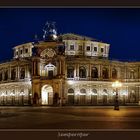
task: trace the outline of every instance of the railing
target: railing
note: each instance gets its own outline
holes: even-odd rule
[[[10,80],[12,79],[4,80],[0,81],[0,84],[4,83],[17,82],[27,82],[31,80],[30,78],[26,78],[24,79],[20,79]]]
[[[127,82],[140,82],[140,79],[122,79],[122,81]]]
[[[140,79],[110,79],[96,78],[92,78],[86,77],[88,78],[81,78],[77,77],[75,78],[66,78],[66,80],[70,80],[81,81],[105,81],[112,82],[117,80],[123,82],[140,82]]]

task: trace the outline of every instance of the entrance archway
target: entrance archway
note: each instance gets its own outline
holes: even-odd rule
[[[52,105],[53,103],[53,90],[52,86],[48,85],[44,85],[42,88],[41,93],[42,105]]]

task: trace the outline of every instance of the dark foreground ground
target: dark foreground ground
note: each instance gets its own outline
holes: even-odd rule
[[[140,107],[120,107],[120,110],[118,111],[113,110],[113,106],[111,107],[60,107],[8,107],[0,107],[0,129],[53,129],[140,129]]]

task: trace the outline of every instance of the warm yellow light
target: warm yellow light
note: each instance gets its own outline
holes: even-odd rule
[[[10,93],[10,96],[15,96],[15,94],[14,93]]]
[[[57,39],[57,36],[55,35],[52,36],[54,37],[52,38]]]
[[[53,89],[50,85],[46,85],[42,87],[42,91],[41,95],[42,101],[42,105],[48,105],[49,101],[49,94],[53,94]]]
[[[115,81],[112,85],[112,87],[121,87],[122,85],[123,84],[118,81]]]
[[[1,96],[5,96],[5,93],[2,93]]]
[[[44,91],[42,91],[42,104],[48,104],[48,93],[47,93]]]
[[[23,92],[22,92],[18,95],[23,96],[26,94]]]
[[[71,81],[68,81],[69,86],[70,85],[74,84],[74,81],[70,80]]]

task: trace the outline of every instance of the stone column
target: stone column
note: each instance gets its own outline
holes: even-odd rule
[[[27,71],[28,65],[25,65],[25,78],[28,78],[28,69]]]
[[[24,57],[24,47],[23,49],[24,45],[22,48],[22,57]]]
[[[138,87],[138,103],[140,106],[140,84]]]
[[[17,63],[16,72],[16,79],[19,79],[19,67]]]
[[[100,67],[100,72],[99,70],[100,76],[99,80],[100,79],[102,79],[102,65],[98,66]]]
[[[11,80],[11,66],[9,66],[8,75],[8,79]]]
[[[59,75],[61,75],[61,58],[59,61]]]
[[[127,102],[129,102],[129,94],[128,85],[126,85],[126,89],[127,97]]]
[[[60,108],[62,106],[63,98],[63,97],[62,94],[63,96],[62,91],[62,87],[63,83],[62,85],[62,80],[60,80],[59,87],[59,98],[60,96],[59,104]]]
[[[77,64],[77,80],[79,80],[79,64]]]
[[[98,78],[99,80],[101,76],[100,71],[100,66],[99,64],[97,68],[98,72]]]
[[[121,79],[120,72],[120,68],[116,68],[117,72],[117,79]]]
[[[91,64],[89,64],[88,69],[88,80],[91,80]]]
[[[32,56],[32,48],[30,46],[29,51],[29,55]]]
[[[107,54],[107,46],[105,46],[105,54]]]
[[[108,77],[110,80],[111,76],[111,68],[109,64],[108,71]]]
[[[20,79],[20,66],[18,64],[18,79]]]
[[[99,85],[99,89],[98,100],[97,102],[101,103],[102,101],[101,102],[102,98],[102,85]]]
[[[38,73],[38,63],[36,59],[34,59],[33,62],[33,74],[35,77]]]
[[[64,68],[65,70],[65,77],[67,80],[67,64],[66,63]]]
[[[125,66],[124,71],[124,78],[127,79],[127,68]]]
[[[76,70],[75,69],[76,73],[76,79],[78,77],[78,73],[77,68],[78,70],[78,64],[76,62],[75,66]]]
[[[38,70],[37,75],[40,76],[40,60],[38,60],[37,63],[37,72]]]
[[[140,77],[140,68],[138,66],[138,80]]]
[[[63,71],[62,73],[64,77],[65,73],[65,59],[63,59],[63,69],[62,67]]]
[[[4,68],[2,71],[2,82],[4,79]]]

